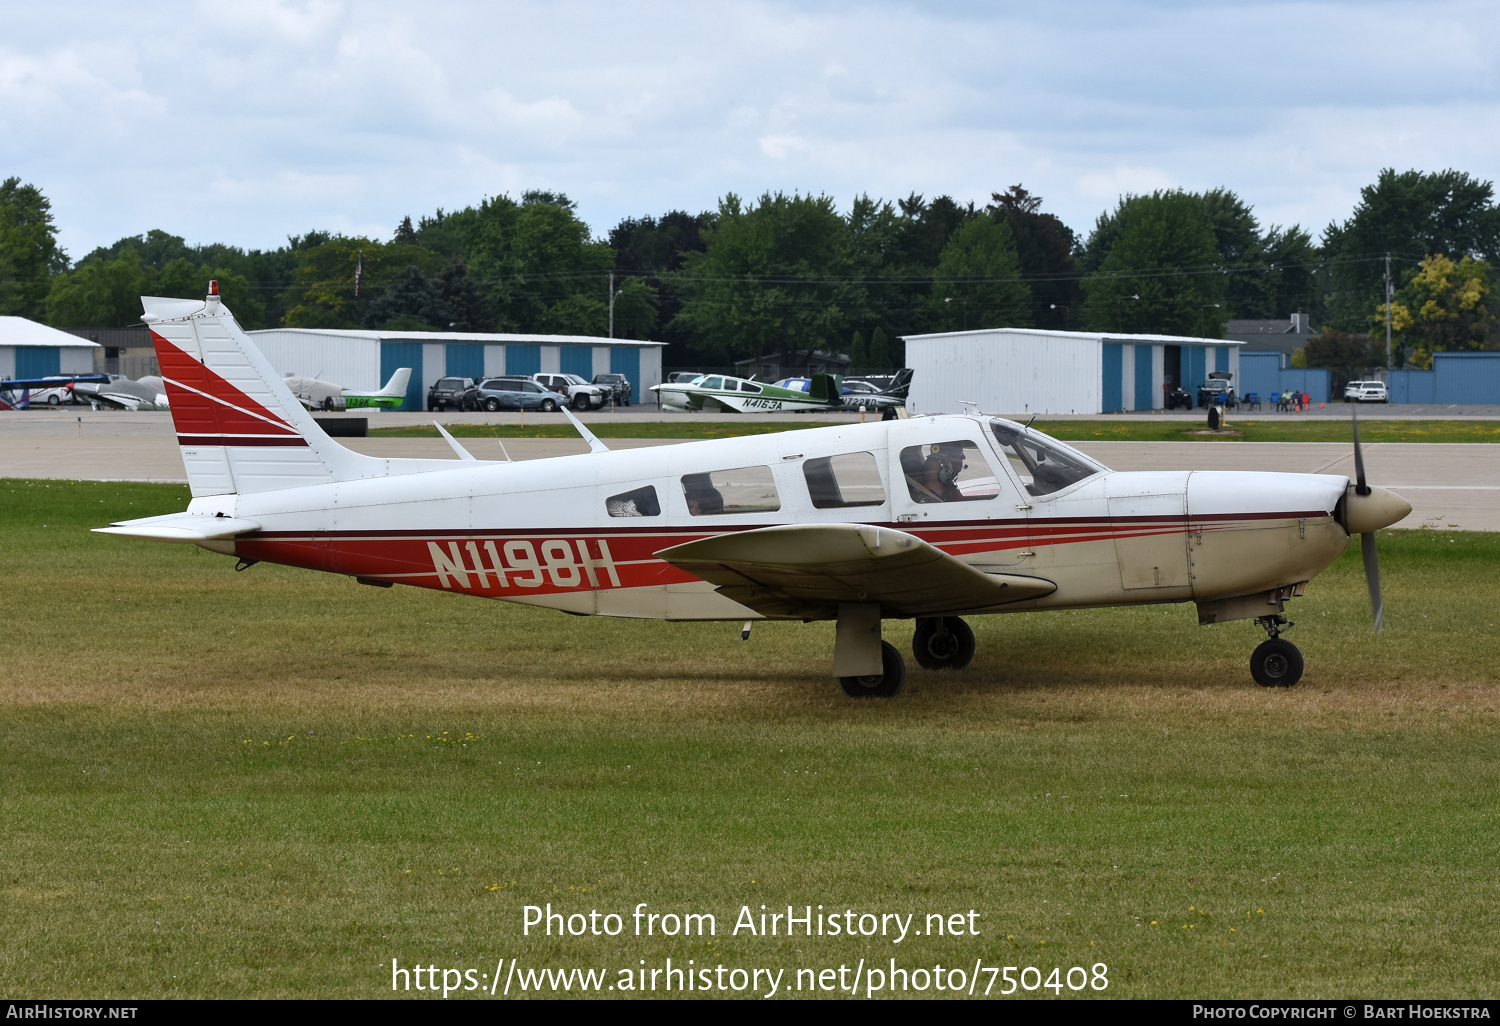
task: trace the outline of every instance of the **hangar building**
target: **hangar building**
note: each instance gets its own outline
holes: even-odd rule
[[[904,336],[907,366],[913,370],[909,409],[923,413],[965,412],[961,401],[975,403],[985,413],[1091,414],[1164,408],[1165,386],[1180,384],[1192,394],[1212,370],[1227,370],[1239,377],[1239,342],[1193,337],[1003,328]]]
[[[95,371],[95,351],[102,348],[96,343],[21,317],[0,315],[0,378],[25,379],[60,374],[89,374]]]
[[[443,376],[454,375],[478,379],[501,374],[574,373],[589,381],[598,373],[623,373],[631,383],[634,403],[649,403],[656,398],[650,387],[661,382],[661,349],[666,343],[585,336],[489,333],[381,331],[377,330],[275,328],[248,333],[279,373],[319,378],[351,389],[378,390],[400,366],[413,368],[404,409],[422,410],[429,386]]]

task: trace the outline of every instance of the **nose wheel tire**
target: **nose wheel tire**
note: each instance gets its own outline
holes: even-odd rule
[[[873,697],[889,698],[898,695],[904,686],[905,670],[904,662],[898,650],[888,642],[882,641],[882,674],[875,675],[839,677],[840,684],[847,695],[854,698]]]
[[[1257,684],[1267,687],[1289,687],[1295,685],[1301,678],[1304,668],[1303,656],[1298,648],[1282,638],[1274,638],[1261,643],[1252,654],[1250,662],[1251,674]]]
[[[961,669],[970,663],[975,653],[976,645],[973,632],[964,620],[956,617],[932,617],[918,620],[913,639],[913,651],[919,665],[928,670]]]

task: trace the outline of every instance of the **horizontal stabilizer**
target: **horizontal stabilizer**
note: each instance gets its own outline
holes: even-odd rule
[[[879,603],[884,617],[926,616],[984,609],[1046,595],[1057,589],[1055,583],[1037,578],[981,572],[908,533],[870,525],[824,524],[781,526],[707,538],[662,550],[654,555],[718,587],[718,592],[766,616],[815,619],[836,617],[839,603]]]
[[[93,533],[97,533],[157,541],[191,543],[228,539],[260,529],[260,525],[254,521],[238,518],[189,514],[184,513],[153,517],[115,523],[108,527],[93,529]]]

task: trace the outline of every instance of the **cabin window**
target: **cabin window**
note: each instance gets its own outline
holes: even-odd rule
[[[758,393],[762,391],[761,386],[747,381],[741,381],[739,385],[739,390],[743,392]]]
[[[998,477],[975,442],[966,439],[906,447],[901,451],[900,461],[912,502],[935,503],[986,500],[995,498],[1000,490]]]
[[[1051,439],[1006,421],[993,420],[992,430],[1000,447],[1028,494],[1038,496],[1050,494],[1100,472],[1102,468],[1094,464],[1081,454]]]
[[[712,389],[718,389],[722,388],[722,379],[716,376],[714,377],[709,377],[701,381],[701,387]]]
[[[831,509],[882,505],[885,500],[885,494],[874,456],[866,451],[806,460],[802,467],[813,506],[818,509]]]
[[[630,491],[611,496],[606,499],[606,508],[609,517],[652,517],[659,516],[661,511],[654,486],[647,485]]]
[[[681,479],[690,515],[695,516],[744,514],[779,511],[780,502],[770,468],[765,466],[753,466],[686,475]]]

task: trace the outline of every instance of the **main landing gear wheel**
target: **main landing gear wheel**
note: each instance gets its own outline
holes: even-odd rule
[[[888,642],[882,641],[882,674],[875,675],[840,677],[839,681],[846,694],[851,697],[893,697],[901,692],[904,684],[905,670],[904,662],[898,650]]]
[[[928,670],[961,669],[970,663],[975,653],[976,645],[973,632],[963,619],[955,617],[935,617],[918,619],[913,639],[913,651],[919,665]]]
[[[1267,687],[1289,687],[1295,685],[1301,678],[1304,668],[1303,656],[1296,646],[1282,638],[1272,638],[1260,644],[1253,652],[1250,661],[1251,674],[1257,684]]]

